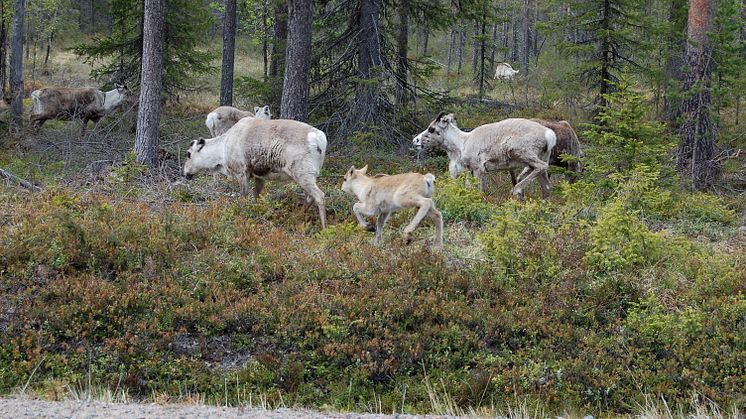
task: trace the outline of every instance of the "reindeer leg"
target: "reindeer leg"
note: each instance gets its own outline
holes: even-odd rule
[[[509,171],[511,179],[511,182],[514,187],[517,183],[516,175],[515,174],[514,170],[510,169]]]
[[[292,176],[301,187],[307,195],[311,196],[316,203],[318,208],[322,229],[326,228],[326,218],[325,195],[323,191],[320,190],[316,184],[316,179],[312,174],[304,173],[298,176]]]
[[[367,208],[367,206],[361,202],[358,202],[353,205],[353,211],[358,221],[360,226],[367,231],[376,231],[376,227],[367,221],[367,216],[373,214],[374,212]]]
[[[523,191],[524,187],[543,172],[546,172],[548,165],[547,163],[537,158],[536,159],[532,159],[528,162],[530,170],[518,183],[513,189],[512,194],[521,200],[523,200]]]
[[[382,212],[379,216],[376,222],[375,229],[375,241],[374,241],[377,246],[381,246],[383,241],[382,236],[383,229],[390,215],[390,212]]]
[[[542,170],[538,177],[542,192],[543,199],[548,199],[550,195],[551,191],[551,185],[549,179],[548,170]]]
[[[404,235],[405,243],[407,244],[411,243],[412,238],[411,237],[412,232],[413,232],[422,220],[430,211],[434,206],[432,199],[423,197],[417,200],[410,204],[404,203],[403,207],[404,206],[415,206],[420,207],[416,215],[404,229]]]
[[[265,184],[265,180],[257,177],[254,177],[254,198],[257,199],[261,193],[263,189]]]
[[[248,174],[244,172],[236,176],[237,180],[238,180],[240,185],[240,195],[243,196],[247,196],[249,192],[249,185]]]
[[[443,222],[442,215],[439,210],[436,209],[434,203],[430,209],[429,214],[435,225],[436,230],[434,246],[438,248],[443,248]]]

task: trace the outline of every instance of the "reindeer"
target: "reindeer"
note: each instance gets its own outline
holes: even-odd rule
[[[355,196],[359,201],[353,205],[353,210],[361,227],[369,231],[375,231],[375,245],[382,245],[382,232],[386,222],[391,213],[403,208],[414,207],[419,208],[417,213],[410,223],[404,228],[405,243],[409,244],[412,240],[411,235],[424,217],[429,215],[436,225],[435,246],[441,248],[443,241],[442,237],[443,223],[441,213],[436,209],[433,198],[435,176],[431,174],[408,173],[389,176],[384,174],[372,177],[367,176],[367,165],[361,169],[356,169],[353,165],[345,175],[341,189],[345,192]],[[378,216],[375,227],[369,224],[365,218],[371,216]]]
[[[104,116],[118,107],[132,95],[125,84],[114,83],[114,89],[106,92],[92,88],[45,88],[33,91],[30,96],[32,100],[32,110],[30,122],[34,129],[38,129],[49,119],[71,120],[78,119],[82,121],[83,125],[82,132],[85,133],[89,121],[96,123]]]
[[[185,176],[190,179],[200,171],[218,172],[238,179],[241,187],[241,195],[248,195],[249,187],[249,178],[254,178],[254,196],[258,197],[262,190],[266,180],[293,180],[301,186],[307,195],[307,204],[314,200],[318,208],[322,227],[326,228],[326,218],[325,195],[316,184],[325,156],[327,141],[324,132],[304,123],[291,120],[265,120],[253,118],[244,118],[239,121],[225,133],[214,138],[194,140],[189,148],[183,171]]]
[[[428,128],[413,139],[414,146],[419,149],[424,146],[438,146],[445,149],[449,157],[449,169],[452,177],[456,177],[464,170],[469,170],[479,179],[480,190],[485,191],[487,184],[486,172],[506,170],[525,169],[518,177],[517,184],[513,187],[512,194],[518,198],[523,199],[523,191],[526,185],[538,177],[544,199],[549,197],[551,190],[547,172],[549,157],[556,143],[556,136],[554,131],[527,119],[513,118],[480,126],[469,132],[464,132],[459,129],[454,115],[441,112],[436,119],[431,122]]]

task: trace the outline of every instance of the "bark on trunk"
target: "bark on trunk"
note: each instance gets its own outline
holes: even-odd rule
[[[700,190],[705,189],[713,184],[718,172],[717,164],[713,160],[717,135],[716,126],[712,123],[710,115],[712,69],[712,44],[707,34],[713,29],[714,6],[712,0],[689,0],[688,25],[687,64],[688,68],[683,88],[687,95],[682,104],[682,123],[680,128],[681,140],[678,152],[678,168],[686,176],[690,177],[695,188]]]
[[[525,71],[526,78],[529,74],[530,70],[530,59],[532,52],[533,40],[532,15],[531,11],[532,5],[531,0],[525,0],[525,10],[524,33],[524,49],[523,64]]]
[[[220,106],[231,106],[233,98],[233,82],[235,51],[235,41],[237,14],[236,12],[237,4],[236,0],[226,0],[225,7],[223,38],[222,67],[221,77]]]
[[[293,119],[301,121],[306,121],[308,117],[310,87],[309,82],[312,42],[311,44],[312,32],[313,0],[288,0],[289,11],[288,22],[288,39],[284,82],[281,103],[281,117],[287,119]]]
[[[7,23],[5,17],[5,1],[0,0],[0,93],[2,98],[6,97],[7,67],[7,63],[6,59],[7,55]]]
[[[465,30],[462,23],[459,30],[459,40],[458,59],[458,63],[457,74],[461,76],[463,61],[463,56],[466,39],[466,35]]]
[[[143,48],[141,79],[141,90],[139,100],[139,110],[137,124],[135,150],[138,162],[147,165],[151,168],[156,168],[159,142],[159,128],[161,112],[161,103],[164,36],[164,18],[165,0],[145,0],[144,7]]]
[[[686,51],[685,29],[686,25],[686,11],[682,0],[670,0],[668,16],[668,20],[673,26],[672,32],[669,37],[668,50],[664,70],[664,89],[668,90],[672,84],[682,85],[684,78],[684,58]],[[679,103],[671,98],[668,94],[664,94],[664,106],[663,117],[671,124],[675,123],[680,115]]]
[[[11,128],[14,130],[19,130],[21,126],[23,91],[23,60],[24,28],[25,0],[15,0],[14,28],[13,33],[11,59],[11,89],[12,93],[11,112]]]
[[[448,49],[447,58],[447,62],[446,75],[450,75],[451,71],[453,54],[455,39],[455,33],[456,35],[455,27],[452,26],[450,30]]]
[[[399,106],[403,107],[408,101],[407,83],[409,66],[407,52],[408,54],[409,19],[409,0],[402,0],[399,6],[399,30],[397,38],[397,72],[396,76],[399,87],[397,96]]]
[[[272,55],[270,65],[269,74],[272,78],[284,73],[283,65],[285,57],[287,40],[288,26],[287,18],[288,14],[287,4],[285,1],[281,1],[275,8],[274,15],[274,28],[272,48]]]

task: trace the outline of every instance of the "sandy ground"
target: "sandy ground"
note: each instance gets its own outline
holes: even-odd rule
[[[345,419],[359,418],[363,419],[414,418],[448,418],[448,416],[384,415],[380,414],[346,413],[331,413],[306,410],[288,409],[268,410],[252,408],[230,408],[194,405],[166,405],[130,403],[126,404],[116,404],[99,402],[71,401],[54,402],[48,401],[17,398],[0,399],[0,418],[134,418],[182,418],[186,419],[207,418],[245,418],[268,419],[295,419],[299,418],[326,419],[338,418]]]

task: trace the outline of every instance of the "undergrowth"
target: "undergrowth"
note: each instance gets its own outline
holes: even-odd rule
[[[588,127],[587,171],[573,184],[558,180],[551,201],[525,201],[483,196],[467,176],[453,180],[426,161],[424,168],[437,174],[435,199],[446,220],[446,249],[435,252],[425,241],[407,247],[394,238],[414,213],[404,211],[391,219],[385,247],[373,247],[370,234],[359,229],[350,212],[351,200],[339,190],[340,174],[352,164],[369,163],[376,173],[405,171],[412,164],[380,156],[357,159],[330,157],[320,182],[328,200],[330,228],[320,231],[315,211],[302,208],[295,186],[270,186],[261,199],[215,198],[209,177],[192,184],[174,183],[157,200],[143,168],[128,161],[113,166],[99,189],[73,188],[60,184],[35,195],[0,188],[0,392],[8,394],[23,386],[52,398],[92,381],[113,394],[142,399],[176,400],[193,397],[209,403],[241,405],[249,394],[262,395],[262,405],[326,407],[342,410],[378,411],[456,413],[511,409],[519,399],[543,412],[588,411],[603,413],[651,411],[667,417],[675,406],[690,406],[692,393],[735,412],[744,411],[746,378],[746,246],[736,226],[744,220],[730,201],[708,194],[687,192],[667,166],[667,138],[649,136],[660,127],[646,125],[634,96],[610,99],[610,104],[626,108],[602,126]],[[612,153],[607,147],[610,140],[630,153]],[[432,226],[426,223],[418,234],[429,237]],[[462,257],[464,245],[474,257]]]

